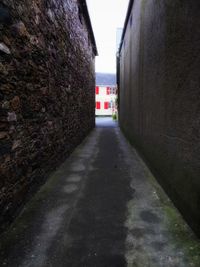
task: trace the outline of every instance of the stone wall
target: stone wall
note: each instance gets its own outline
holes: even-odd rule
[[[199,74],[200,66],[200,2],[196,0],[191,1],[167,0],[160,1],[154,0],[135,0],[128,20],[120,55],[120,124],[130,141],[135,144],[142,153],[156,174],[160,182],[193,228],[200,234],[200,215],[199,211],[200,199],[200,82]]]
[[[48,173],[60,163],[83,139],[94,126],[94,96],[95,81],[94,72],[94,58],[96,51],[95,43],[93,42],[91,30],[88,26],[88,20],[82,4],[85,1],[69,0],[1,0],[0,7],[0,219],[0,223],[11,221],[13,216],[27,197],[28,193],[34,191],[45,179]]]

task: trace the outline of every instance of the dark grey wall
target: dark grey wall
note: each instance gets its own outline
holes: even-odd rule
[[[83,139],[94,126],[95,120],[95,86],[94,57],[96,52],[88,23],[88,16],[85,16],[85,7],[81,9],[83,1],[65,0],[19,0],[2,0],[0,4],[0,219],[0,223],[11,220],[19,206],[23,203],[28,192],[33,191],[43,182],[50,170],[56,167]]]
[[[196,0],[191,1],[167,0],[160,1],[154,0],[135,0],[133,6],[127,27],[120,55],[120,125],[130,140],[137,146],[156,173],[159,180],[196,232],[200,233],[200,214],[199,210],[200,204],[200,74],[200,2]]]

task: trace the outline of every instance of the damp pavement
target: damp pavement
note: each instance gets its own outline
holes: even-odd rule
[[[150,171],[141,159],[134,148],[129,144],[121,132],[117,124],[109,118],[98,118],[96,127],[84,141],[49,178],[47,182],[25,207],[20,215],[7,231],[0,238],[0,266],[19,267],[143,267],[177,267],[200,266],[200,243],[158,184]]]

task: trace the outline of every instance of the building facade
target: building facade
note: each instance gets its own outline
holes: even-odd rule
[[[116,78],[114,74],[109,74],[97,73],[96,76],[96,87],[95,91],[96,99],[96,107],[95,112],[96,116],[111,116],[115,114],[117,114],[117,93]]]
[[[115,87],[105,86],[96,86],[96,92],[95,90],[96,96],[96,113],[95,111],[96,116],[111,116],[115,114],[116,114],[117,110],[116,98],[117,94],[117,89],[115,85]]]
[[[200,4],[198,0],[191,1],[165,0],[161,1],[151,0],[146,1],[136,0],[130,0],[121,42],[118,59],[118,78],[120,97],[120,125],[126,135],[144,156],[166,191],[194,230],[200,234],[200,215],[199,211],[200,197],[200,162],[199,158],[200,152],[200,110],[199,106],[200,100],[200,83],[199,76],[200,62],[199,58],[200,36]]]

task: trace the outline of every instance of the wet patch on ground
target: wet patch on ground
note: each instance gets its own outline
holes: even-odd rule
[[[80,182],[81,178],[81,176],[79,175],[74,175],[76,174],[72,175],[74,174],[70,175],[67,179],[67,182],[72,182],[77,183],[75,182]]]
[[[100,131],[96,132],[95,129],[89,136],[53,174],[49,178],[46,183],[42,186],[40,190],[25,207],[24,210],[5,234],[1,236],[0,245],[0,266],[5,266],[14,267],[18,266],[35,267],[47,267],[51,266],[60,267],[64,266],[62,262],[62,258],[65,257],[65,243],[68,243],[70,238],[67,234],[68,225],[75,206],[82,191],[85,183],[87,174],[89,171],[89,167],[92,163],[97,153],[96,145]],[[57,259],[55,266],[54,263],[55,259]],[[76,162],[78,162],[78,166],[76,166]]]
[[[162,251],[167,244],[163,242],[155,241],[151,243],[152,247],[157,251]]]
[[[77,185],[71,184],[67,184],[69,185],[64,186],[63,191],[68,194],[72,193],[78,189]]]
[[[116,129],[123,154],[124,159],[129,167],[129,173],[131,177],[131,188],[135,189],[135,193],[127,205],[128,214],[127,215],[126,226],[128,230],[126,241],[126,258],[128,267],[173,267],[177,266],[182,267],[189,267],[187,266],[199,267],[200,257],[199,258],[200,244],[190,229],[183,220],[181,216],[159,185],[149,170],[132,146],[130,146],[118,130]]]
[[[140,239],[138,238],[142,238],[146,235],[154,235],[155,233],[155,231],[151,228],[144,228],[136,227],[132,229],[131,232],[132,236],[135,236],[133,237]]]
[[[161,219],[155,214],[151,211],[149,210],[145,210],[141,212],[140,215],[141,219],[145,222],[152,224],[157,224],[161,222]]]
[[[94,169],[89,174],[84,193],[77,204],[76,209],[71,220],[69,227],[69,233],[71,241],[66,252],[65,266],[110,267],[126,267],[125,252],[125,242],[127,233],[127,229],[124,225],[126,218],[126,208],[127,202],[132,198],[132,190],[130,187],[130,177],[124,175],[124,170],[127,170],[127,164],[120,159],[121,152],[118,143],[116,139],[114,130],[112,128],[102,132],[99,141],[99,150],[98,155],[93,164]]]
[[[126,267],[199,267],[200,258],[199,254],[200,244],[183,220],[178,212],[170,202],[136,152],[126,141],[116,124],[109,125],[107,119],[105,127],[98,127],[93,132],[60,167],[36,195],[6,234],[0,239],[0,265],[12,267],[20,266],[33,267]]]

